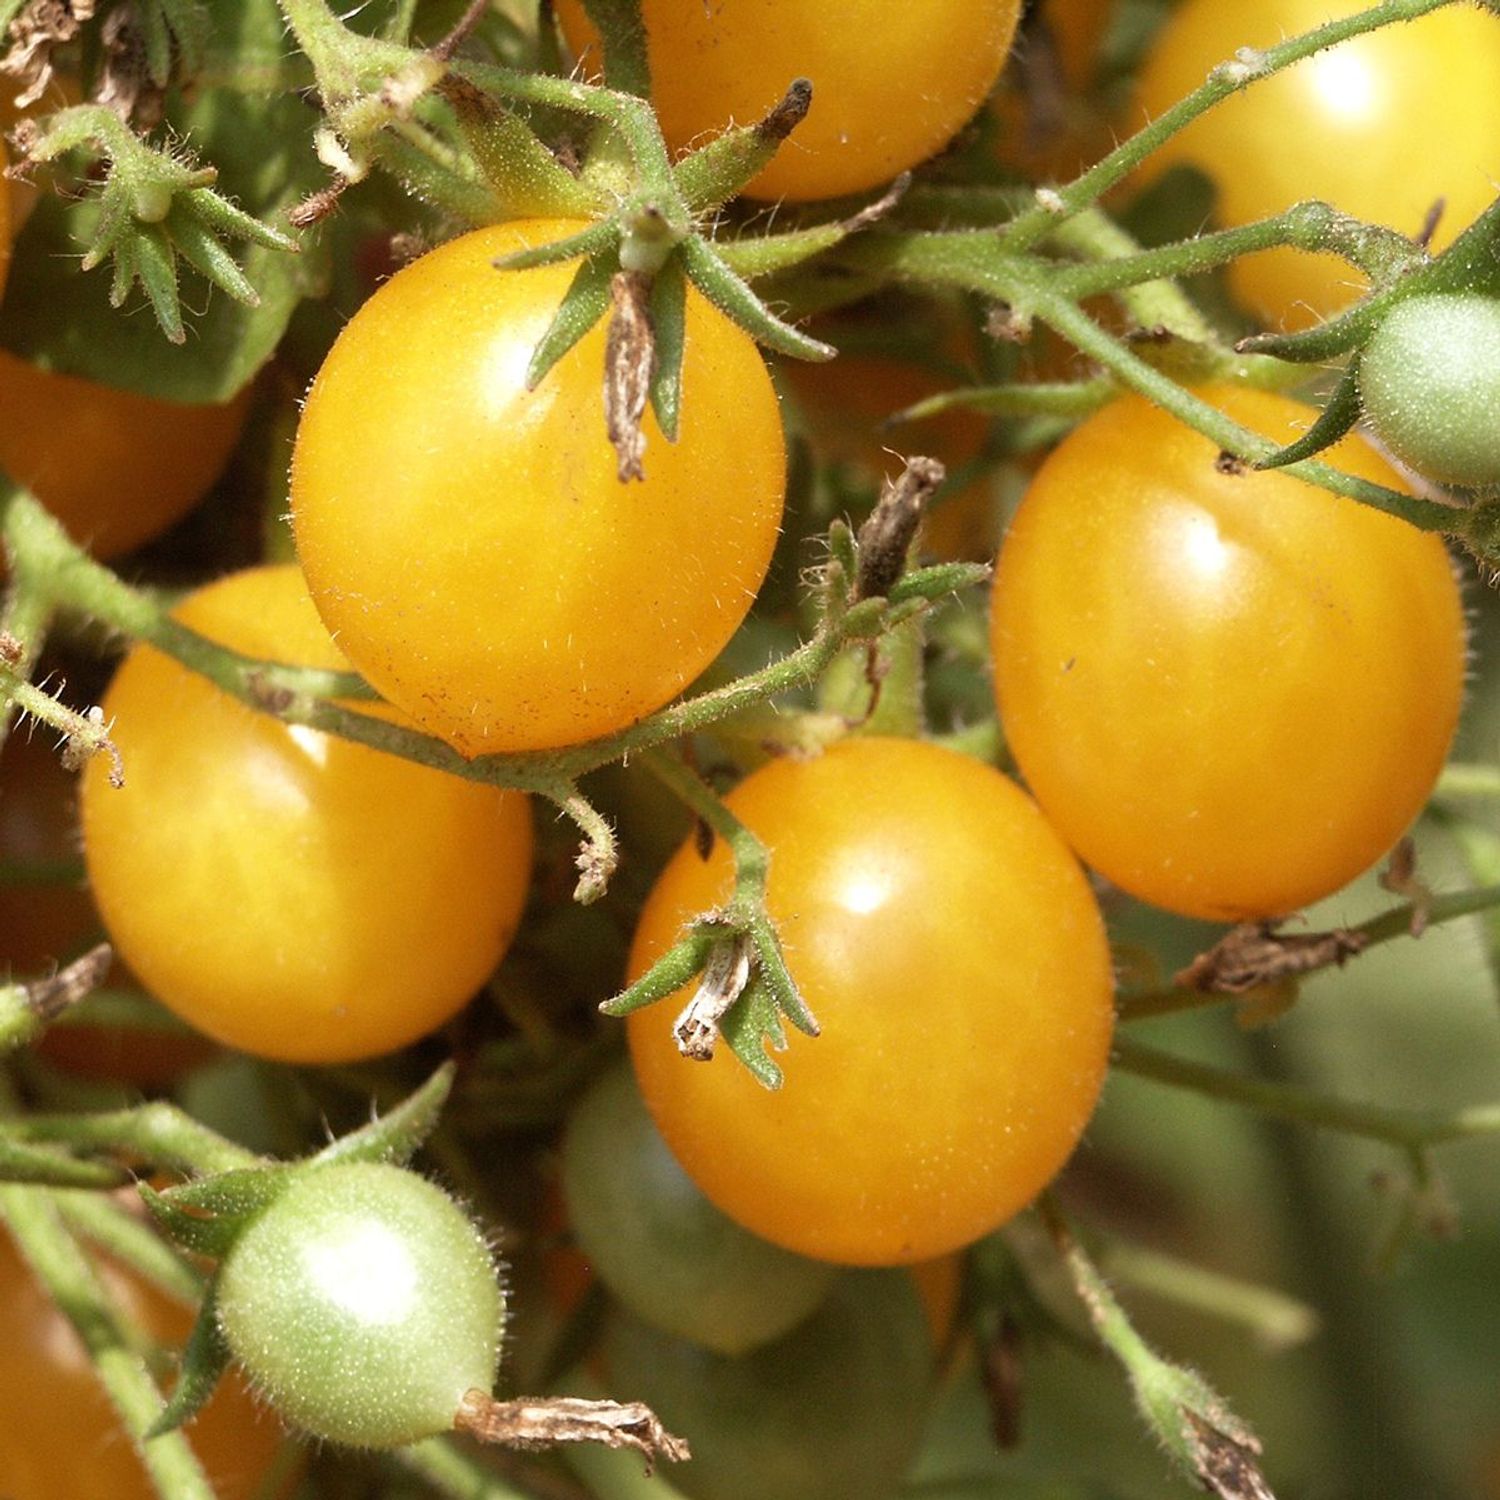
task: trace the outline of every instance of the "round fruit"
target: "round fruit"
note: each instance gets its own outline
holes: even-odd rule
[[[1358,378],[1364,409],[1374,431],[1394,455],[1428,478],[1459,486],[1492,486],[1500,484],[1500,299],[1476,294],[1414,296],[1400,303],[1384,319],[1361,355]]]
[[[230,457],[245,422],[246,401],[234,401],[220,407],[189,407],[67,375],[52,375],[0,349],[0,469],[30,490],[95,557],[111,558],[157,536],[199,503]]]
[[[469,999],[509,946],[525,898],[532,852],[527,799],[260,715],[148,646],[128,656],[103,701],[125,768],[125,786],[112,787],[103,756],[85,772],[82,801],[86,861],[95,899],[121,957],[152,993],[194,1026],[230,1046],[286,1061],[331,1063],[392,1051],[438,1026]],[[335,670],[348,668],[318,620],[296,568],[287,566],[237,573],[188,597],[175,612],[179,622],[246,655]]]
[[[34,1277],[4,1232],[0,1230],[0,1404],[6,1415],[0,1426],[0,1468],[6,1500],[156,1500],[157,1491],[124,1431],[77,1333]],[[238,1375],[229,1374],[199,1416],[184,1430],[221,1500],[266,1500],[285,1491],[287,1483],[268,1491],[265,1483],[285,1439],[279,1422],[258,1407]],[[190,1317],[147,1284],[106,1264],[100,1267],[101,1278],[124,1316],[162,1342],[180,1345],[191,1327]]]
[[[886,1500],[898,1492],[920,1437],[934,1371],[927,1324],[908,1274],[861,1270],[841,1275],[817,1311],[786,1337],[740,1358],[726,1358],[622,1316],[608,1328],[604,1350],[613,1384],[646,1400],[668,1427],[691,1436],[694,1459],[671,1473],[672,1486],[696,1500],[831,1500]]]
[[[844,740],[814,761],[777,760],[743,781],[727,805],[771,850],[767,908],[781,936],[791,973],[822,1028],[820,1038],[792,1034],[781,1090],[768,1093],[723,1046],[710,1063],[688,1062],[677,1053],[670,1028],[685,995],[632,1014],[628,1036],[643,1095],[674,1154],[711,1200],[752,1232],[802,1254],[853,1264],[898,1264],[931,1258],[977,1239],[1026,1205],[1063,1165],[1091,1113],[1103,1080],[1112,1024],[1110,962],[1097,906],[1073,858],[1028,798],[996,770],[929,743],[868,738]],[[686,922],[722,904],[731,890],[731,863],[722,843],[705,862],[690,842],[675,856],[646,902],[631,954],[630,973],[638,976],[679,937]]]
[[[1287,913],[1342,887],[1391,847],[1421,809],[1444,760],[1459,715],[1465,667],[1465,627],[1457,584],[1441,540],[1395,518],[1275,471],[1256,473],[1222,462],[1217,446],[1143,399],[1132,395],[1095,414],[1057,448],[1027,493],[1000,554],[991,620],[996,692],[1007,741],[1042,808],[1085,861],[1134,896],[1174,911],[1225,922]],[[1204,399],[1262,434],[1285,443],[1304,431],[1317,413],[1287,398],[1241,388],[1212,387]],[[1335,467],[1396,488],[1400,478],[1360,440],[1350,437],[1324,455]]]
[[[491,1390],[498,1364],[505,1305],[482,1233],[441,1189],[410,1172],[387,1164],[350,1163],[306,1171],[246,1227],[222,1261],[217,1280],[217,1311],[224,1340],[259,1390],[286,1419],[313,1436],[354,1446],[389,1449],[451,1430],[466,1392]]]
[[[190,405],[165,401],[66,375],[49,373],[0,349],[0,470],[32,491],[77,541],[101,559],[119,555],[160,534],[192,509],[218,478],[237,442],[248,405],[244,399],[221,405]]]
[[[836,1272],[830,1265],[801,1258],[749,1234],[712,1205],[676,1162],[649,1116],[629,1067],[621,1067],[600,1079],[574,1109],[563,1143],[562,1170],[568,1213],[579,1246],[603,1282],[625,1307],[652,1325],[727,1355],[741,1354],[785,1334],[810,1314],[827,1293]]]
[[[776,397],[755,344],[695,291],[688,292],[680,436],[667,444],[648,413],[644,482],[620,483],[601,408],[606,330],[598,325],[530,391],[525,369],[574,275],[569,265],[500,273],[493,258],[575,232],[576,222],[535,219],[472,232],[421,258],[387,282],[345,327],[311,390],[298,433],[291,477],[296,542],[319,612],[352,661],[394,703],[467,754],[555,747],[611,733],[667,702],[714,658],[748,611],[775,545],[785,486],[785,454]]]
[[[1017,0],[928,0],[919,6],[891,5],[888,0],[845,0],[835,7],[818,0],[719,0],[711,6],[670,0],[643,0],[654,103],[668,144],[680,152],[733,124],[748,125],[764,117],[796,78],[807,77],[813,84],[812,110],[746,191],[754,198],[808,200],[860,192],[885,182],[942,149],[971,117],[992,88],[1014,37],[1020,6]],[[590,71],[600,72],[600,42],[579,0],[559,0],[558,13],[568,42]]]
[[[1441,249],[1493,201],[1500,172],[1500,18],[1476,6],[1453,6],[1327,49],[1271,78],[1254,82],[1179,134],[1152,158],[1153,169],[1183,162],[1203,168],[1218,186],[1218,217],[1228,226],[1247,224],[1309,198],[1325,199],[1346,212],[1415,236],[1436,204],[1444,205],[1433,248]],[[1137,117],[1158,116],[1244,46],[1265,47],[1366,8],[1364,0],[1259,0],[1252,6],[1225,5],[1222,0],[1186,0],[1165,23],[1140,78]],[[1245,302],[1271,323],[1302,328],[1354,301],[1362,289],[1359,274],[1339,258],[1280,248],[1235,262],[1230,283]]]

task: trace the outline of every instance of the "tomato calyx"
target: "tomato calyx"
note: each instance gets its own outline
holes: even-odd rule
[[[17,981],[0,986],[0,1053],[34,1040],[52,1021],[106,981],[115,955],[109,944],[100,943],[52,974],[28,981]]]

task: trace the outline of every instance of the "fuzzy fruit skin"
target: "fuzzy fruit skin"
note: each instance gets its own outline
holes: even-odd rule
[[[572,1111],[562,1147],[562,1178],[569,1218],[579,1246],[603,1282],[625,1307],[654,1326],[724,1354],[738,1355],[783,1335],[809,1315],[827,1293],[836,1273],[829,1265],[796,1256],[747,1232],[712,1205],[677,1163],[649,1116],[629,1067],[619,1067],[598,1080]]]
[[[1227,227],[1246,224],[1315,197],[1346,212],[1415,237],[1434,203],[1445,203],[1432,248],[1441,251],[1493,201],[1500,172],[1500,15],[1465,4],[1428,14],[1331,47],[1223,101],[1151,156],[1150,172],[1186,162],[1209,173],[1218,191],[1216,215]],[[1215,0],[1185,0],[1165,21],[1141,71],[1135,105],[1126,117],[1132,129],[1159,115],[1245,46],[1263,48],[1365,9],[1365,0],[1255,0],[1254,5]],[[1239,297],[1273,327],[1307,328],[1360,296],[1362,277],[1342,258],[1282,248],[1243,257],[1230,266],[1227,279]]]
[[[1467,635],[1458,584],[1441,540],[1395,517],[1314,487],[1288,473],[1221,466],[1218,446],[1142,398],[1130,395],[1092,415],[1057,448],[1032,481],[999,555],[990,625],[996,696],[1007,742],[1039,804],[1082,859],[1130,894],[1168,910],[1216,921],[1245,921],[1286,914],[1341,888],[1389,851],[1421,810],[1447,755],[1463,698]],[[1317,412],[1285,397],[1232,386],[1209,386],[1199,395],[1247,427],[1284,444],[1306,431]],[[1350,436],[1320,457],[1335,468],[1397,489],[1401,479],[1365,442]]]
[[[643,7],[655,105],[668,143],[676,152],[698,145],[730,124],[749,125],[764,117],[798,76],[812,80],[812,110],[745,192],[754,198],[802,201],[860,192],[880,184],[940,151],[970,118],[992,88],[1012,42],[1021,8],[1017,0],[923,0],[919,5],[872,0],[717,0],[709,7],[696,0],[645,0]],[[600,73],[600,41],[579,0],[561,0],[557,11],[569,44],[592,74]]]
[[[747,778],[727,798],[729,809],[765,842],[771,856],[766,901],[792,976],[823,1031],[814,1039],[790,1030],[780,1090],[765,1090],[723,1045],[709,1062],[688,1062],[677,1051],[670,1028],[688,993],[639,1009],[627,1020],[632,1057],[646,1102],[673,1152],[711,1201],[754,1233],[801,1254],[846,1264],[895,1265],[930,1259],[970,1243],[1024,1208],[1062,1167],[1090,1117],[1104,1078],[1113,1020],[1111,967],[1097,903],[1073,857],[1027,795],[992,767],[925,741],[854,737],[809,760],[778,759]],[[666,868],[644,907],[629,960],[636,978],[678,939],[687,921],[724,903],[732,887],[731,861],[721,841],[705,862],[690,840]]]
[[[221,1264],[216,1287],[220,1329],[235,1356],[260,1391],[287,1420],[311,1435],[353,1447],[394,1448],[451,1430],[463,1396],[473,1388],[489,1393],[497,1371],[505,1309],[493,1259],[479,1229],[439,1188],[408,1171],[386,1164],[350,1163],[309,1170],[248,1225]]]
[[[471,998],[507,949],[526,897],[533,839],[527,799],[258,713],[150,647],[137,646],[124,661],[103,700],[126,770],[124,787],[109,785],[107,757],[94,758],[83,777],[81,804],[87,869],[99,910],[123,960],[149,991],[188,1022],[225,1045],[292,1063],[355,1060],[394,1051],[439,1026]],[[295,566],[247,569],[192,593],[173,617],[215,641],[254,657],[343,671],[348,665],[323,629]]]
[[[671,1473],[672,1487],[697,1500],[889,1500],[898,1493],[919,1440],[934,1370],[927,1325],[908,1274],[864,1269],[842,1274],[820,1308],[788,1335],[741,1358],[726,1358],[621,1315],[608,1327],[603,1347],[612,1387],[645,1400],[671,1429],[692,1434],[693,1460]]]
[[[1359,390],[1370,426],[1395,456],[1426,477],[1452,486],[1481,487],[1500,485],[1500,299],[1476,294],[1412,296],[1396,306],[1381,323],[1359,358]]]
[[[647,409],[644,481],[622,483],[606,432],[601,400],[607,320],[601,321],[529,391],[525,372],[576,271],[572,263],[515,271],[495,270],[495,257],[556,241],[587,226],[572,220],[519,220],[465,234],[418,259],[384,284],[346,326],[318,373],[299,426],[291,471],[296,547],[321,617],[360,671],[418,724],[469,754],[551,748],[613,733],[669,701],[715,658],[747,614],[776,546],[785,490],[785,449],[776,395],[755,342],[690,287],[687,295],[680,431],[668,444]]]

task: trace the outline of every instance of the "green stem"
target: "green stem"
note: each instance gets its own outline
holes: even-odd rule
[[[1186,340],[1211,347],[1220,342],[1217,333],[1182,289],[1165,277],[1181,273],[1159,272],[1120,282],[1103,290],[1113,291],[1140,327],[1147,329],[1161,327]],[[1121,227],[1098,209],[1087,209],[1060,227],[1053,237],[1057,247],[1082,256],[1101,267],[1115,267],[1128,262],[1140,262],[1140,245]],[[1088,295],[1069,291],[1066,295]]]
[[[183,1433],[176,1432],[146,1441],[144,1437],[163,1409],[165,1402],[141,1355],[134,1351],[96,1273],[59,1216],[53,1194],[39,1189],[0,1185],[0,1211],[26,1261],[81,1339],[126,1433],[132,1441],[158,1494],[171,1500],[213,1500],[212,1489]]]
[[[1037,205],[1015,217],[1001,232],[1006,249],[1013,253],[1026,250],[1052,235],[1060,225],[1097,202],[1111,188],[1123,180],[1160,147],[1217,104],[1249,84],[1272,75],[1329,46],[1394,23],[1409,20],[1452,4],[1456,0],[1387,0],[1371,8],[1327,24],[1258,53],[1229,60],[1210,71],[1208,80],[1065,187],[1039,192]]]
[[[1477,797],[1500,798],[1500,766],[1480,763],[1455,763],[1447,764],[1440,775],[1434,794],[1437,798],[1460,797]]]
[[[98,1194],[59,1194],[55,1203],[64,1221],[77,1233],[174,1299],[187,1306],[198,1306],[207,1278],[180,1256],[147,1224],[114,1198]]]
[[[154,1101],[129,1109],[89,1114],[34,1115],[6,1121],[0,1131],[18,1141],[52,1142],[83,1149],[113,1151],[134,1155],[153,1165],[205,1175],[260,1164],[261,1158],[217,1134],[168,1101]]]
[[[1397,938],[1411,935],[1413,920],[1419,918],[1429,927],[1500,908],[1500,885],[1492,885],[1437,897],[1420,905],[1410,903],[1397,906],[1368,919],[1348,930],[1365,939],[1364,948],[1374,947]],[[1118,1008],[1120,1021],[1131,1022],[1221,1004],[1235,999],[1235,995],[1173,986],[1167,989],[1122,996]]]
[[[646,768],[723,840],[732,854],[737,889],[732,904],[742,907],[752,904],[759,909],[763,899],[770,861],[766,846],[730,812],[727,806],[699,776],[677,757],[653,750],[644,757]]]
[[[1246,428],[1149,364],[1105,331],[1068,298],[1048,288],[1037,290],[1031,305],[1037,316],[1121,380],[1229,453],[1251,463],[1273,456],[1281,445]],[[1285,467],[1284,472],[1402,519],[1419,528],[1444,533],[1453,531],[1461,514],[1452,508],[1408,495],[1356,477],[1314,460],[1305,460]]]
[[[1343,214],[1323,202],[1307,201],[1292,206],[1278,216],[1142,251],[1137,248],[1120,256],[1064,269],[1054,278],[1054,289],[1076,300],[1107,293],[1120,293],[1141,284],[1203,274],[1243,255],[1282,246],[1340,254],[1371,276],[1388,272],[1392,259],[1399,255],[1407,261],[1420,260],[1422,255],[1403,237]],[[1164,324],[1185,337],[1193,337],[1168,322]],[[1068,230],[1057,237],[1065,244]],[[1399,246],[1390,246],[1389,239],[1399,240]],[[1090,215],[1080,215],[1074,225]]]
[[[1477,1106],[1450,1112],[1405,1110],[1336,1099],[1298,1085],[1270,1082],[1183,1059],[1124,1038],[1115,1039],[1114,1064],[1125,1072],[1211,1097],[1245,1105],[1269,1116],[1382,1142],[1405,1149],[1418,1149],[1465,1139],[1500,1134],[1500,1104]]]

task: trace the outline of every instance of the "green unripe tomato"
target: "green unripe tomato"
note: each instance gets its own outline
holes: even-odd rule
[[[902,1269],[844,1271],[818,1309],[787,1336],[737,1359],[718,1355],[620,1314],[610,1326],[603,1346],[611,1387],[646,1401],[669,1428],[687,1434],[693,1446],[693,1460],[671,1471],[670,1485],[695,1500],[889,1500],[898,1493],[921,1436],[933,1375],[930,1335],[910,1274]]]
[[[262,1393],[288,1421],[315,1437],[355,1446],[389,1449],[450,1430],[466,1391],[492,1389],[499,1357],[505,1305],[489,1250],[478,1228],[439,1188],[412,1173],[390,1165],[350,1163],[310,1170],[249,1224],[220,1264],[217,1295],[219,1323],[228,1346]]]
[[[1500,299],[1477,294],[1436,294],[1412,297],[1398,304],[1374,333],[1360,360],[1359,385],[1365,411],[1373,430],[1395,456],[1426,477],[1447,484],[1468,487],[1500,486]]]
[[[787,1333],[811,1313],[827,1293],[837,1273],[832,1265],[812,1261],[759,1239],[713,1206],[678,1164],[649,1116],[630,1068],[623,1065],[601,1078],[575,1107],[563,1142],[562,1177],[570,1221],[579,1245],[606,1286],[625,1307],[650,1324],[724,1354],[740,1354]]]

